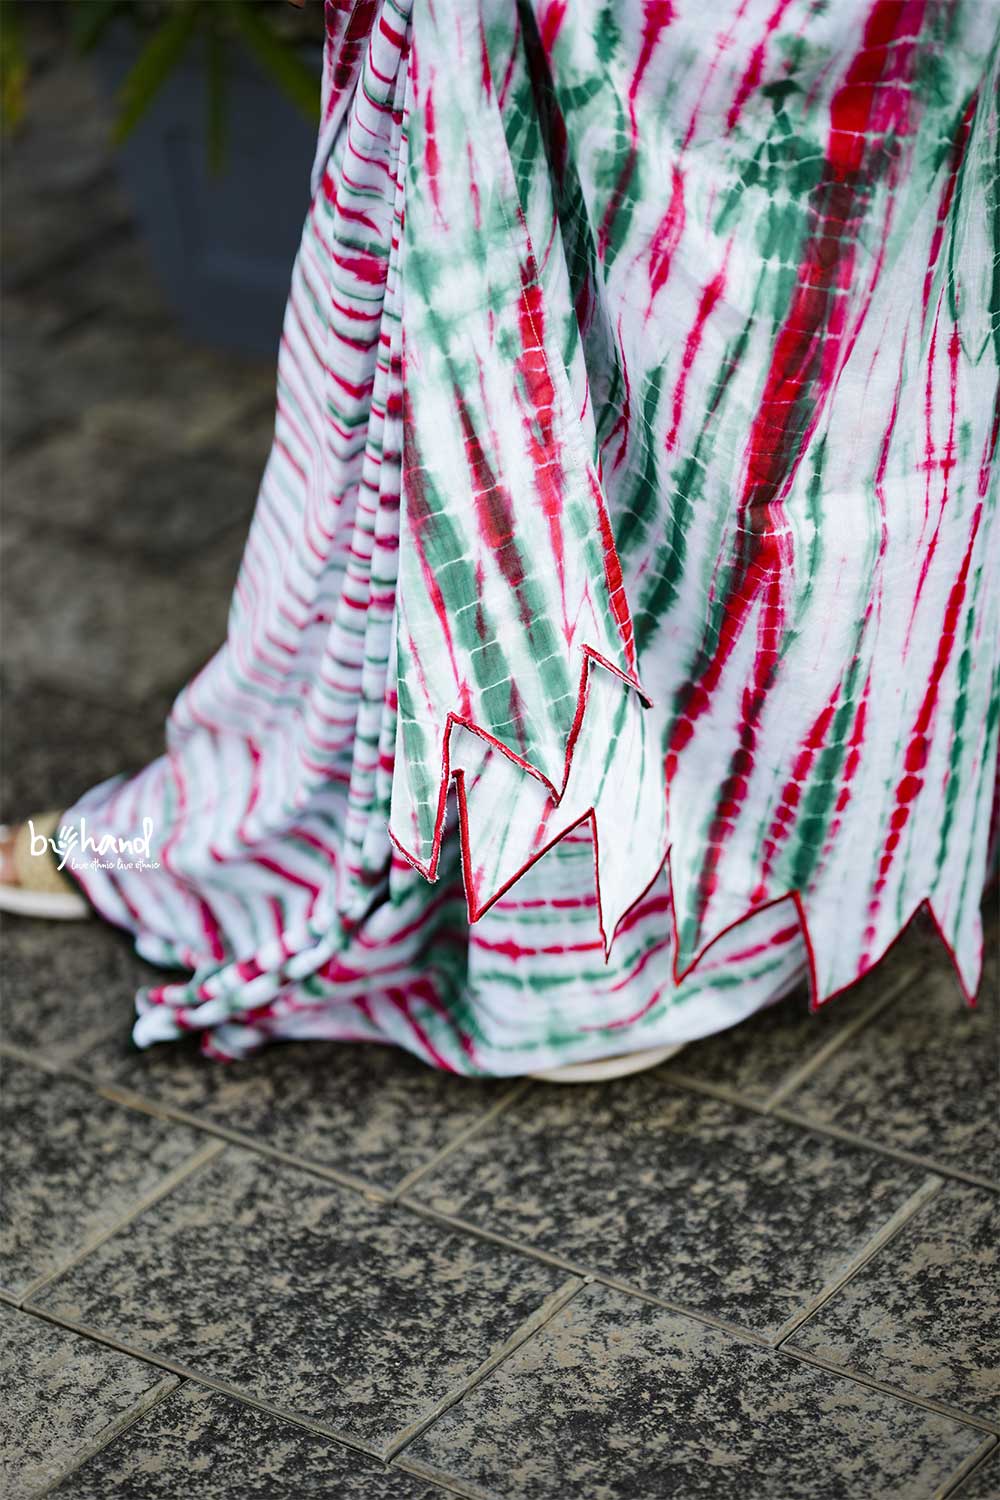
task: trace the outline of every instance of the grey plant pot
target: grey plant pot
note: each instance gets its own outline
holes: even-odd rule
[[[198,44],[167,81],[138,125],[119,149],[121,170],[157,275],[184,327],[199,340],[273,358],[276,353],[292,267],[309,201],[309,179],[315,145],[315,130],[243,49],[234,46],[227,73],[225,165],[220,175],[212,175],[207,158],[205,79]],[[132,26],[120,24],[111,29],[96,53],[98,72],[107,91],[114,94],[138,52],[138,38]],[[322,50],[317,46],[302,53],[319,74]]]

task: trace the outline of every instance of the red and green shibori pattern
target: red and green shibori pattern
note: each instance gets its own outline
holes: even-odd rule
[[[280,349],[275,434],[222,648],[174,704],[165,757],[89,792],[67,816],[126,838],[152,818],[154,869],[74,869],[103,915],[132,930],[145,957],[192,972],[139,992],[139,1044],[201,1030],[206,1051],[234,1058],[271,1039],[321,1037],[395,1042],[445,1070],[504,1075],[703,1035],[733,1024],[807,978],[819,1006],[872,968],[921,906],[928,907],[970,998],[980,981],[982,896],[996,783],[998,711],[997,447],[1000,352],[999,7],[976,0],[571,0],[328,0],[323,122]]]

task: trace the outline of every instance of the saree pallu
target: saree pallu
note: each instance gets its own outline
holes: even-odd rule
[[[69,864],[101,915],[133,931],[140,954],[190,975],[141,990],[134,1036],[140,1046],[199,1029],[206,1051],[230,1059],[277,1038],[368,1039],[402,1045],[441,1069],[503,1075],[698,1037],[731,1025],[806,979],[818,1007],[871,970],[921,906],[927,906],[970,999],[981,974],[980,913],[996,781],[998,710],[997,466],[1000,275],[996,6],[973,0],[729,0],[710,8],[697,0],[327,0],[322,125],[279,354],[275,431],[221,649],[176,699],[162,759],[87,792],[65,820],[126,839],[151,825],[150,868],[100,868],[76,850]]]

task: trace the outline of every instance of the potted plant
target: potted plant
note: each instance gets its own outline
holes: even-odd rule
[[[158,275],[183,324],[198,338],[274,357],[290,274],[306,208],[318,116],[322,50],[322,5],[293,10],[286,0],[74,0],[69,9],[71,43],[93,56],[99,76],[114,101],[113,137],[119,148],[122,173]],[[5,57],[3,100],[8,113],[20,105],[20,77],[16,54],[17,28],[5,27],[15,46]]]

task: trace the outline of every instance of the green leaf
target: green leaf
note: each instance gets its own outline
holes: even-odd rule
[[[207,120],[206,125],[208,158],[210,172],[217,175],[222,172],[225,160],[226,142],[226,62],[224,41],[217,27],[212,24],[206,35],[206,88]]]
[[[262,18],[258,9],[244,0],[227,0],[227,7],[235,24],[244,40],[289,99],[314,123],[318,121],[320,112],[320,82],[318,77],[302,60],[294,48],[282,41]]]
[[[112,138],[119,144],[126,138],[151,103],[182,55],[195,27],[201,0],[181,0],[168,18],[155,32],[140,54],[124,81],[118,94],[119,110]]]
[[[71,9],[71,31],[74,44],[80,52],[89,52],[96,45],[117,13],[126,9],[125,0],[76,0]]]
[[[4,0],[0,7],[0,122],[5,130],[11,130],[20,124],[24,110],[24,93],[27,76],[27,66],[23,48],[20,21],[9,0]]]

